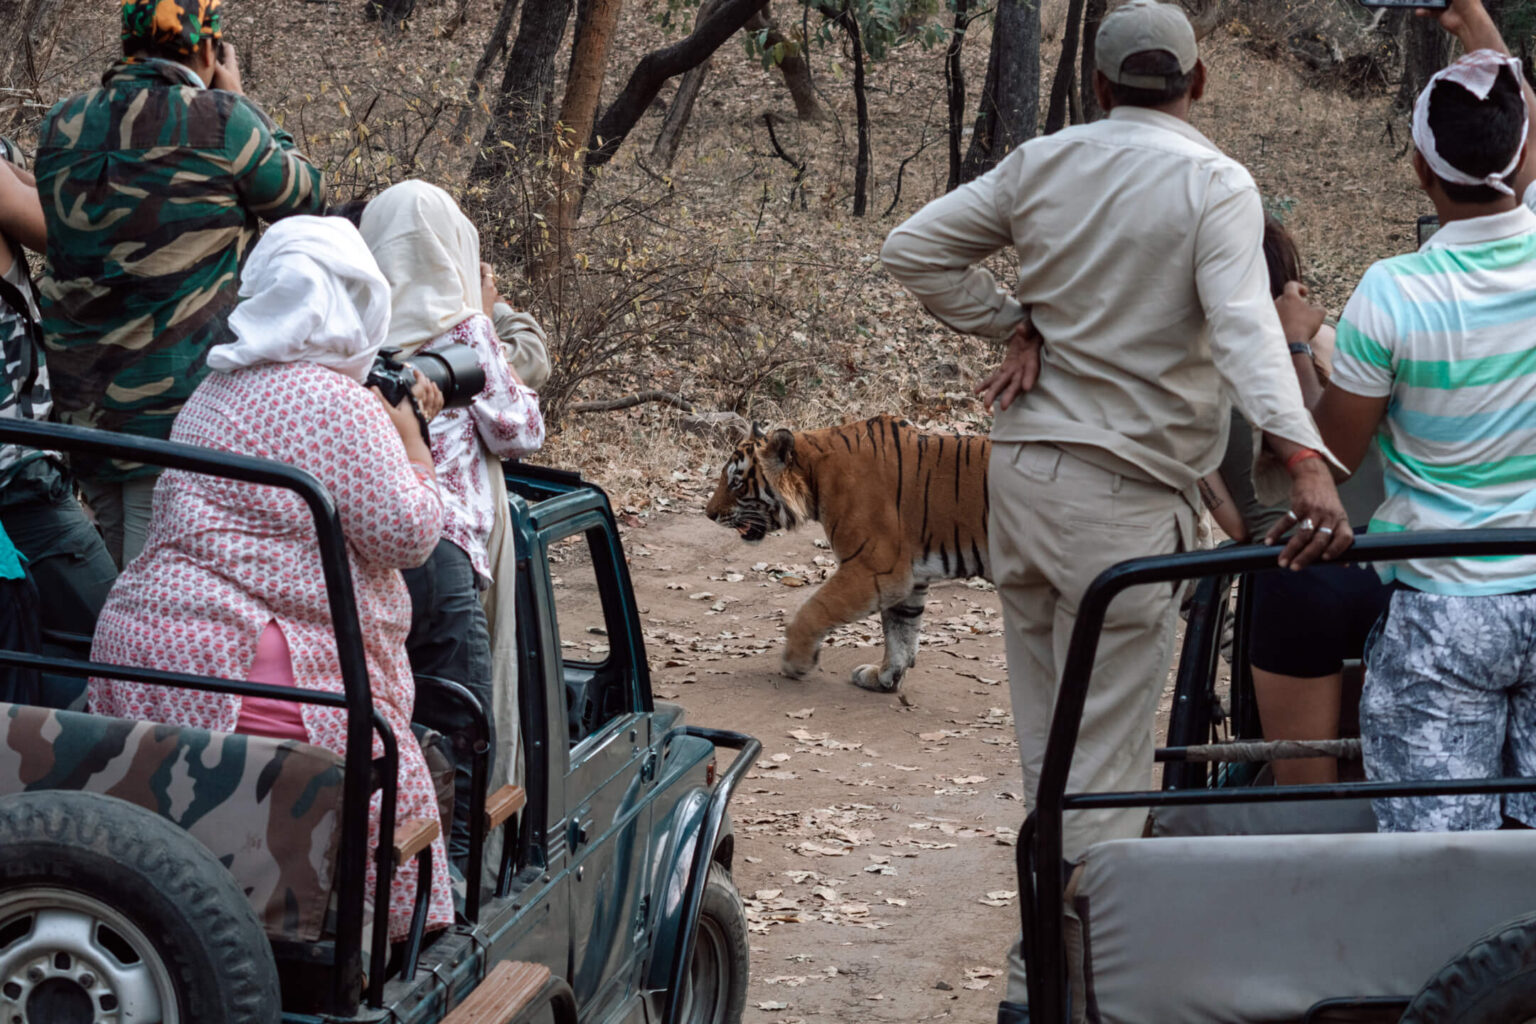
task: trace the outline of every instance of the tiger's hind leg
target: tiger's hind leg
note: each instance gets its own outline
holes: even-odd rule
[[[860,665],[852,673],[852,682],[861,688],[882,692],[892,692],[898,689],[906,671],[914,664],[920,633],[920,626],[926,603],[927,584],[916,584],[909,593],[897,603],[880,611],[885,641],[884,661],[881,665]]]

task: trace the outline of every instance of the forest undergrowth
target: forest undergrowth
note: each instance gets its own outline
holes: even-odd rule
[[[498,11],[492,0],[469,0],[464,23],[449,33],[461,0],[422,0],[399,35],[364,19],[357,0],[225,0],[226,36],[239,48],[246,89],[324,169],[336,199],[368,195],[404,177],[424,177],[453,191],[476,218],[505,294],[535,313],[550,331],[556,374],[542,396],[554,427],[541,461],[583,471],[610,489],[617,505],[632,512],[669,505],[716,473],[730,442],[723,431],[692,432],[688,412],[674,404],[646,403],[615,411],[582,412],[579,404],[657,390],[679,397],[697,412],[731,411],[760,424],[810,428],[890,411],[936,429],[984,432],[990,421],[970,391],[998,357],[990,343],[949,333],[885,275],[877,256],[886,232],[946,186],[944,47],[904,43],[867,67],[872,149],[869,212],[852,216],[855,137],[850,55],[835,40],[806,53],[825,117],[801,122],[780,77],[734,39],[716,53],[671,167],[651,151],[677,82],[670,82],[613,159],[594,178],[558,270],[533,286],[518,259],[548,197],[554,161],[578,159],[574,153],[521,162],[517,175],[471,185],[468,174],[489,113],[470,80]],[[1392,108],[1393,82],[1348,82],[1315,67],[1258,4],[1232,6],[1202,46],[1212,84],[1195,113],[1195,125],[1251,170],[1271,208],[1301,243],[1308,284],[1335,314],[1370,262],[1412,248],[1415,218],[1430,207],[1412,184],[1406,119]],[[18,115],[23,142],[50,102],[91,84],[117,48],[117,0],[81,0],[40,62],[37,86]],[[658,45],[666,0],[633,0],[623,12],[602,94],[616,92],[640,55]],[[1062,29],[1065,0],[1047,0],[1042,16],[1042,92],[1049,87]],[[979,21],[967,37],[962,62],[973,97],[986,69],[988,33]],[[993,265],[1005,282],[1011,265],[1005,253]],[[801,7],[783,6],[779,19],[799,18]]]

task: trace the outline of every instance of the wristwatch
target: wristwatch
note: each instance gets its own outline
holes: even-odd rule
[[[1288,342],[1288,348],[1291,355],[1303,355],[1310,359],[1314,357],[1314,353],[1310,344],[1306,342]]]

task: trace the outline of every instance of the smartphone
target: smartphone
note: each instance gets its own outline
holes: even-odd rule
[[[1437,215],[1420,215],[1417,220],[1416,229],[1418,246],[1422,247],[1439,229],[1440,225]]]
[[[1369,8],[1419,8],[1435,10],[1443,10],[1449,6],[1449,0],[1358,0],[1361,6]]]

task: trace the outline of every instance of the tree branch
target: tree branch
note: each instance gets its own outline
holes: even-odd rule
[[[647,110],[666,81],[703,63],[756,13],[767,6],[768,0],[724,0],[709,16],[698,24],[690,35],[669,46],[647,53],[637,64],[624,87],[598,120],[585,165],[589,172],[607,163],[615,155],[627,136]]]
[[[575,413],[606,412],[626,409],[650,402],[655,402],[668,405],[690,414],[695,411],[694,405],[682,396],[674,393],[652,389],[616,399],[587,401],[572,403],[567,407],[568,411]]]

